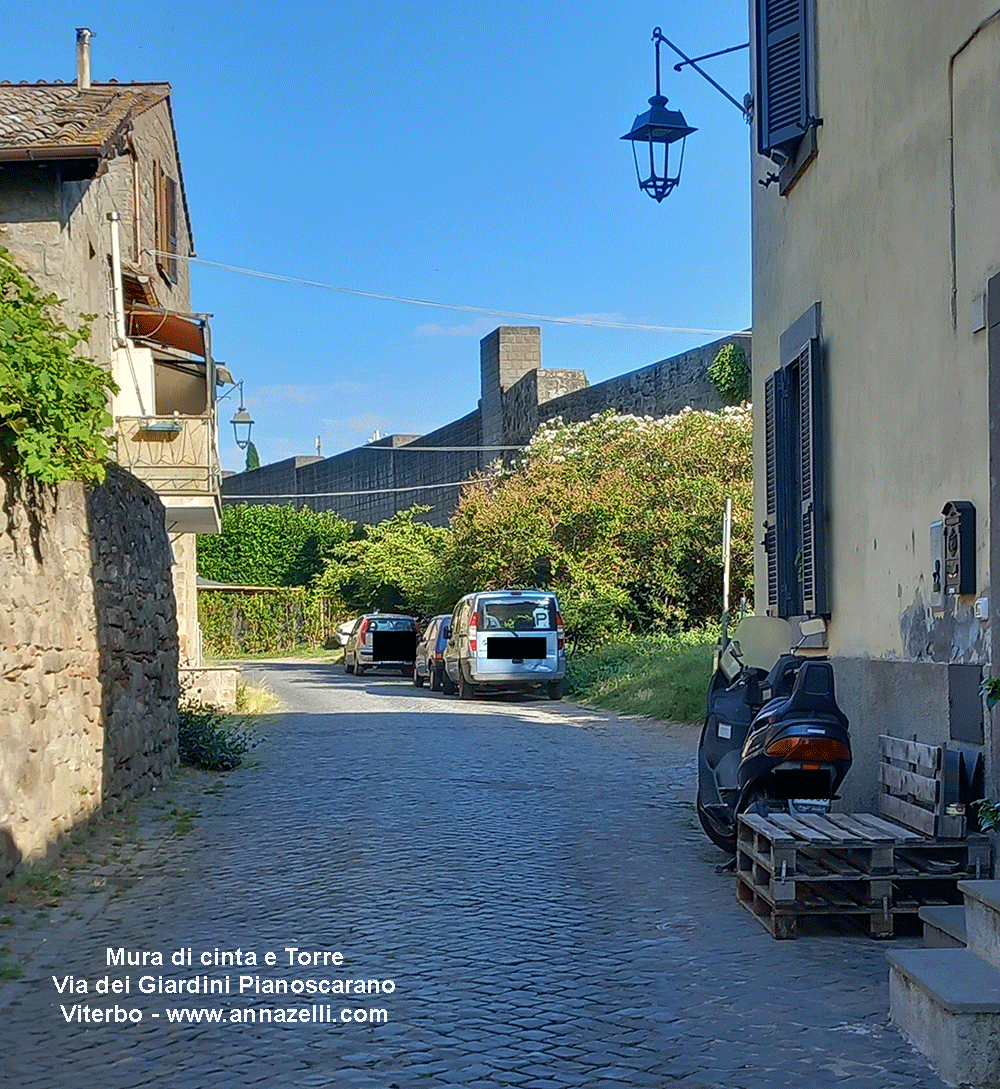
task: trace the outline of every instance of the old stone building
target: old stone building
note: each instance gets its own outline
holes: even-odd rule
[[[82,314],[94,315],[87,354],[111,371],[121,389],[111,407],[117,433],[113,451],[119,463],[151,486],[162,501],[174,556],[174,577],[182,668],[189,671],[201,666],[196,604],[195,534],[219,532],[221,514],[215,386],[229,374],[213,361],[208,317],[191,313],[188,257],[195,249],[167,83],[91,83],[89,30],[77,31],[77,77],[74,83],[0,83],[0,242],[26,274],[62,301],[62,317],[72,328],[80,325]]]

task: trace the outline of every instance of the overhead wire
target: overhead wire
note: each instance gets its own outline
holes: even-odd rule
[[[550,316],[422,299],[337,285],[237,266],[196,257],[156,250],[148,251],[156,256],[166,256],[213,268],[258,278],[304,286],[360,297],[383,301],[528,321],[609,329],[656,332],[684,335],[728,336],[742,334],[745,330],[686,328],[616,321],[605,319],[567,316]]]

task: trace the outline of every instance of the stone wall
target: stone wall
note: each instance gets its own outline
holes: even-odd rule
[[[112,464],[105,484],[88,490],[75,482],[48,488],[20,478],[5,464],[0,465],[0,666],[0,880],[9,875],[19,862],[44,859],[64,834],[99,811],[105,802],[144,792],[175,767],[177,760],[177,631],[168,542],[161,502],[148,487]]]
[[[743,348],[749,365],[751,361],[751,335],[747,334],[722,339],[629,373],[544,401],[538,408],[538,422],[560,417],[566,422],[581,421],[609,409],[624,414],[660,417],[674,415],[689,405],[692,409],[716,411],[722,407],[722,402],[707,375],[708,369],[721,348],[733,342]]]
[[[222,484],[223,503],[292,502],[318,510],[332,510],[350,520],[373,525],[417,503],[432,509],[420,518],[436,525],[446,525],[457,504],[463,480],[483,470],[497,458],[517,455],[499,450],[452,450],[436,453],[407,447],[484,447],[525,445],[542,423],[559,415],[566,422],[584,420],[609,409],[625,414],[660,417],[675,414],[685,407],[718,410],[722,404],[706,373],[723,344],[738,343],[751,361],[750,333],[728,337],[590,387],[582,370],[541,368],[539,327],[501,327],[484,338],[480,345],[481,399],[477,410],[425,436],[392,436],[325,459],[298,457],[225,478]]]

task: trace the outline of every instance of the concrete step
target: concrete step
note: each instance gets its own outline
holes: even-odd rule
[[[925,948],[966,948],[966,933],[965,910],[964,905],[921,906],[918,915],[923,924],[923,940]]]
[[[985,960],[994,967],[1000,969],[1000,880],[960,881],[957,888],[964,895],[967,933],[967,946],[970,952]]]
[[[952,1085],[970,1086],[974,1089],[995,1089],[1000,1083],[1000,971],[964,948],[915,948],[889,952],[890,974],[890,1017],[906,1037],[924,1054],[943,1080]]]

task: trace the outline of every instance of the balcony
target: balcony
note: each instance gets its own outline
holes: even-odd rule
[[[117,462],[157,492],[166,509],[167,528],[170,533],[219,533],[221,525],[220,471],[214,414],[135,417],[121,416],[117,418]]]

